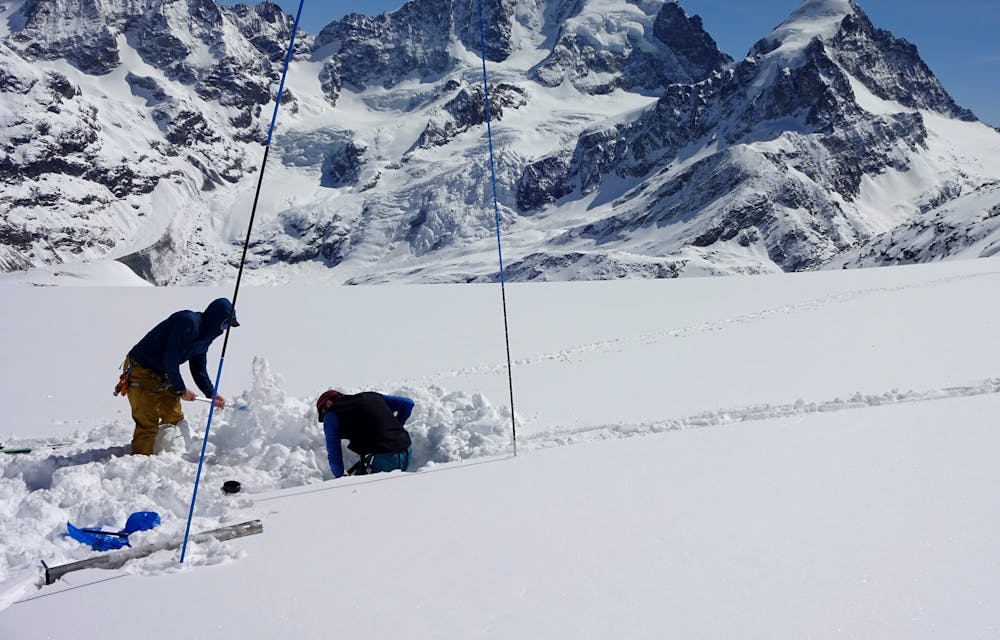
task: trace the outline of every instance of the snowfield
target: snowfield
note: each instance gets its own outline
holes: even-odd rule
[[[28,454],[0,455],[0,639],[101,638],[137,633],[156,639],[324,638],[345,636],[431,638],[995,638],[1000,632],[1000,561],[996,558],[1000,384],[998,318],[1000,262],[993,258],[915,266],[705,279],[507,285],[518,445],[515,458],[498,285],[291,286],[242,288],[220,387],[234,407],[215,413],[192,532],[260,518],[264,533],[234,541],[192,545],[182,566],[175,551],[162,551],[117,570],[72,572],[52,586],[37,587],[43,560],[52,567],[96,554],[62,535],[67,524],[118,529],[133,510],[158,511],[163,524],[132,536],[133,547],[182,536],[201,442],[184,453],[143,458],[127,455],[131,427],[127,402],[111,394],[124,353],[155,323],[177,308],[200,309],[227,289],[147,287],[113,264],[12,274],[0,279],[7,310],[0,339],[4,411],[0,418],[0,443],[33,448]],[[415,398],[413,472],[331,480],[313,400],[328,387],[405,394]],[[184,407],[195,430],[204,432],[207,405],[192,402]],[[241,481],[243,492],[227,496],[219,488],[229,478]],[[208,352],[213,374],[221,345]]]

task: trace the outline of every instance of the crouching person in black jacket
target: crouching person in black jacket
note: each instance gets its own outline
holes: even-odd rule
[[[347,475],[361,475],[371,473],[407,469],[412,449],[410,436],[403,426],[414,408],[413,399],[398,396],[384,395],[371,391],[354,394],[345,394],[332,389],[323,393],[317,401],[318,420],[323,423],[329,464],[335,478],[345,475],[343,456],[340,441],[345,438],[349,441],[348,448],[360,456],[360,461],[347,471]]]

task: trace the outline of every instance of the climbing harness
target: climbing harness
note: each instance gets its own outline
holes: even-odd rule
[[[118,382],[115,387],[113,395],[116,396],[120,395],[124,397],[127,395],[129,383],[128,378],[134,364],[133,362],[129,362],[127,367],[120,376]]]

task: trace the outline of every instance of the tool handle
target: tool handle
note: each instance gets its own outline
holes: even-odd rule
[[[249,407],[246,405],[233,405],[227,404],[224,408],[230,408],[238,410],[244,410]],[[196,396],[195,400],[203,402],[211,403],[213,402],[212,398],[201,396]]]
[[[106,535],[124,538],[128,538],[129,534],[118,532],[114,532],[97,529],[80,529],[80,531],[87,533]]]

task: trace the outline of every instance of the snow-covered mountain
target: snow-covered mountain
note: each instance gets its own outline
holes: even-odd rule
[[[682,3],[659,0],[485,0],[486,45],[501,221],[508,278],[538,280],[751,273],[897,261],[905,238],[907,262],[992,253],[1000,238],[990,216],[999,204],[1000,134],[954,103],[909,43],[875,27],[853,0],[809,0],[738,62],[725,55]],[[231,279],[241,248],[292,19],[272,4],[221,8],[211,0],[0,0],[0,209],[0,269],[9,270],[55,263],[118,258],[150,281],[164,285]],[[496,238],[485,131],[478,4],[461,0],[413,0],[395,12],[373,17],[351,15],[297,41],[252,239],[248,279],[257,282],[312,278],[333,282],[478,281],[496,278]],[[976,239],[942,244],[931,227]]]

